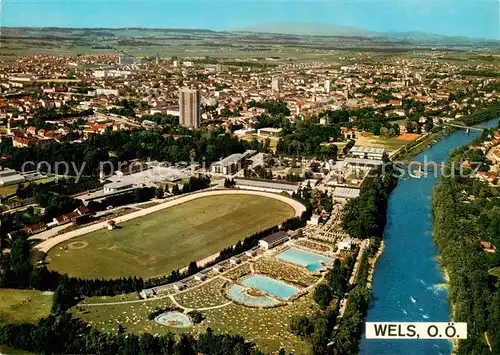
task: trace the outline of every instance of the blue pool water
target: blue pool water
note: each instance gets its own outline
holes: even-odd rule
[[[285,300],[298,293],[300,290],[283,282],[261,275],[253,275],[246,278],[242,281],[242,284],[248,287],[253,287],[281,299]]]
[[[275,255],[276,258],[297,264],[306,267],[310,271],[315,271],[322,268],[322,263],[326,264],[334,260],[333,258],[329,258],[318,254],[302,250],[295,248],[289,248]]]
[[[228,288],[227,293],[228,297],[237,302],[253,307],[270,307],[279,303],[275,300],[266,296],[250,296],[245,293],[245,288],[237,284],[233,284]]]
[[[431,171],[427,176],[420,179],[402,179],[391,195],[387,215],[388,219],[384,235],[385,249],[376,267],[373,282],[373,294],[366,321],[429,322],[451,320],[447,289],[443,287],[444,280],[436,258],[439,252],[432,238],[431,194],[438,180]],[[386,355],[407,354],[413,355],[450,354],[452,349],[450,343],[445,340],[369,340],[362,338],[360,354]],[[473,131],[467,136],[464,130],[459,130],[434,145],[415,158],[418,161],[428,161],[445,162],[454,149],[468,143],[481,133]],[[486,123],[490,127],[496,127],[498,119]]]

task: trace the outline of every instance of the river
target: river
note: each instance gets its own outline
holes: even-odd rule
[[[432,238],[431,196],[438,179],[430,172],[426,177],[400,179],[399,183],[390,196],[384,239],[385,247],[376,267],[372,288],[372,298],[366,321],[429,322],[450,320],[450,309],[445,281],[437,260],[439,251]],[[360,354],[379,355],[415,355],[450,354],[452,350],[451,343],[445,340],[369,340],[362,338]],[[466,144],[482,133],[474,130],[468,136],[464,130],[457,130],[420,154],[413,160],[424,161],[446,162],[451,152],[456,148]],[[497,127],[497,119],[479,125],[485,127]]]

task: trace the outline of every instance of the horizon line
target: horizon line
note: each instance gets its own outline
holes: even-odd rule
[[[478,41],[489,41],[500,42],[500,38],[484,37],[473,37],[461,35],[449,35],[419,30],[391,31],[381,32],[382,31],[371,30],[360,27],[327,24],[318,22],[308,22],[293,21],[287,22],[270,23],[250,26],[258,29],[244,29],[220,29],[180,27],[139,27],[135,26],[127,27],[103,27],[99,26],[93,27],[49,26],[10,26],[0,25],[0,29],[43,29],[86,30],[151,30],[155,31],[176,30],[202,31],[206,32],[223,33],[236,33],[240,32],[284,35],[295,36],[324,37],[381,37],[385,36],[417,33],[427,35],[437,36],[451,39],[456,38],[460,38]],[[258,30],[259,26],[277,25],[285,25],[288,24],[306,24],[324,26],[330,26],[333,30],[335,27],[369,32],[370,34],[326,34],[288,33],[286,32]]]

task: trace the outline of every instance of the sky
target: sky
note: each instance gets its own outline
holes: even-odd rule
[[[420,31],[445,35],[500,39],[500,0],[288,0],[136,0],[0,0],[3,10],[0,20],[0,26],[61,27],[94,27],[199,28],[217,30],[234,30],[263,25],[292,22],[317,23],[323,25],[346,26],[381,32],[393,32]]]

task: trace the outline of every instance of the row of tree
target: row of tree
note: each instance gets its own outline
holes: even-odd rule
[[[500,347],[500,282],[497,274],[488,272],[500,266],[500,256],[496,253],[485,253],[481,242],[490,243],[497,248],[500,244],[500,194],[497,190],[474,178],[462,177],[458,171],[451,175],[450,165],[434,192],[432,200],[434,224],[433,235],[441,252],[441,264],[449,275],[449,296],[453,309],[453,321],[467,323],[468,339],[460,340],[455,350],[456,354],[487,354],[496,353]],[[465,147],[453,152],[449,161],[459,161],[467,156],[469,149]],[[485,341],[486,335],[491,345],[492,352]]]
[[[57,313],[40,320],[38,324],[12,324],[0,327],[0,343],[12,347],[39,354],[109,354],[136,355],[164,354],[169,355],[194,355],[199,353],[216,355],[233,354],[244,355],[261,354],[252,342],[246,342],[242,336],[226,334],[217,335],[209,328],[197,338],[183,333],[179,337],[171,333],[159,336],[146,333],[138,335],[123,332],[124,328],[119,327],[122,331],[117,334],[110,334],[101,332],[95,328],[91,327],[82,320],[74,318],[68,313]]]
[[[397,179],[396,172],[392,164],[387,163],[376,172],[376,176],[362,189],[359,197],[349,200],[345,208],[342,218],[342,227],[345,232],[349,234],[363,239],[371,237],[382,237],[386,222],[386,212],[388,205],[388,201],[390,194],[397,184]]]
[[[339,300],[343,298],[348,289],[348,280],[354,264],[354,258],[350,255],[342,264],[337,258],[333,266],[326,275],[326,282],[318,285],[313,292],[313,299],[321,309],[311,316],[299,315],[293,317],[290,324],[290,331],[294,334],[307,341],[311,347],[310,352],[313,354],[339,354],[332,345],[332,340],[335,339],[337,331],[334,330],[338,313]]]
[[[235,153],[241,153],[248,149],[255,149],[263,152],[266,144],[257,141],[247,142],[224,132],[222,129],[200,130],[189,131],[189,136],[183,129],[179,128],[169,132],[174,134],[183,133],[182,137],[175,138],[169,134],[163,135],[165,130],[152,130],[148,131],[140,129],[132,131],[107,132],[101,135],[95,135],[81,144],[59,143],[51,143],[44,147],[35,144],[25,148],[13,148],[11,140],[4,140],[0,145],[0,154],[7,158],[1,165],[21,171],[34,168],[39,164],[38,169],[42,172],[52,173],[57,172],[58,163],[64,162],[68,164],[70,170],[63,172],[69,175],[80,176],[99,176],[100,173],[109,174],[117,171],[121,163],[135,159],[164,161],[172,163],[195,161],[199,161],[207,167],[213,162]],[[108,152],[113,152],[112,158]],[[26,161],[31,164],[26,166]]]

